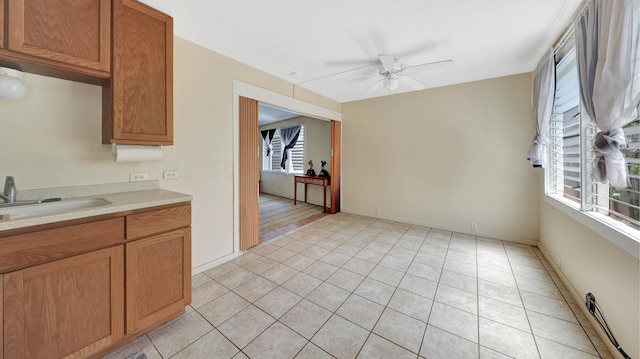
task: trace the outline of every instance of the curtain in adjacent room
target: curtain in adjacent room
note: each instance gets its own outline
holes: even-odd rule
[[[625,155],[620,151],[627,147],[625,136],[622,127],[636,118],[640,91],[640,84],[638,60],[638,27],[634,20],[632,0],[591,0],[587,4],[583,14],[576,19],[576,48],[580,86],[581,101],[587,114],[596,124],[599,129],[594,142],[594,149],[596,153],[593,175],[598,182],[609,183],[614,187],[624,188],[629,186],[629,178]]]
[[[279,131],[284,147],[282,152],[281,169],[282,167],[287,175],[293,173],[293,162],[291,156],[290,150],[294,147],[298,139],[300,133],[301,127],[300,125],[284,128],[280,128]]]
[[[261,131],[261,133],[263,140],[263,152],[265,157],[269,156],[272,150],[272,142],[276,129],[271,129],[269,130],[265,130]]]
[[[548,141],[547,134],[549,126],[549,122],[552,114],[555,95],[555,58],[552,50],[543,58],[534,72],[533,77],[532,103],[534,119],[536,122],[536,135],[529,151],[527,157],[533,167],[538,168],[545,168],[547,163],[547,147]]]

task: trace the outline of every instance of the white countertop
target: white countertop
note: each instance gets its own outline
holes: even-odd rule
[[[141,183],[127,183],[57,188],[33,190],[28,190],[18,194],[18,200],[41,199],[56,197],[61,197],[63,201],[75,201],[98,198],[109,202],[109,204],[88,208],[79,209],[52,214],[6,220],[0,221],[0,231],[70,220],[114,213],[145,208],[191,201],[193,196],[185,194],[164,190],[157,188],[158,181],[148,181]],[[32,206],[46,206],[48,203],[29,205]],[[1,215],[4,208],[0,208]]]

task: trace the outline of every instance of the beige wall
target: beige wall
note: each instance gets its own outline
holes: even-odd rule
[[[637,259],[609,241],[545,202],[541,201],[540,228],[540,243],[549,256],[549,261],[556,265],[556,270],[569,280],[577,303],[584,307],[584,296],[589,292],[593,293],[618,341],[625,351],[633,358],[640,358],[640,265]],[[603,336],[603,341],[609,343]]]
[[[321,169],[321,160],[328,161],[324,168],[329,172],[331,169],[331,122],[302,116],[296,118],[265,125],[260,127],[261,130],[283,127],[290,125],[301,123],[305,125],[305,173],[308,168],[307,163],[311,158],[317,175]],[[282,173],[267,171],[261,171],[261,191],[267,193],[293,199],[294,190],[293,183],[293,175],[286,175]],[[318,205],[323,205],[323,188],[319,186],[308,185],[307,202]],[[298,189],[297,196],[298,200],[304,200],[304,185],[298,185]],[[326,205],[330,207],[330,193],[327,189]]]
[[[234,143],[232,112],[234,78],[292,98],[293,85],[175,36],[174,51],[174,87],[175,145],[164,148],[163,162],[120,164],[113,163],[110,145],[101,145],[101,87],[29,74],[24,74],[29,93],[25,98],[15,101],[0,99],[0,179],[7,175],[15,175],[18,190],[79,185],[126,182],[130,172],[147,172],[149,179],[160,179],[160,188],[193,194],[193,267],[201,266],[233,252],[233,149]],[[340,111],[340,104],[297,88],[295,92],[297,99],[336,111]],[[162,180],[162,170],[179,170],[178,180]]]
[[[376,207],[382,209],[380,217],[463,232],[470,232],[470,223],[475,222],[479,225],[476,234],[501,239],[533,243],[538,239],[538,192],[536,173],[525,159],[535,131],[532,117],[531,102],[531,74],[518,75],[343,104],[343,211],[374,216]]]

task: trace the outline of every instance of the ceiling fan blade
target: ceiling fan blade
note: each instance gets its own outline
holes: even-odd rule
[[[427,88],[427,86],[421,82],[408,76],[404,76],[400,78],[400,81],[406,85],[416,90],[422,90]]]
[[[434,71],[443,70],[455,67],[455,63],[451,60],[445,60],[447,61],[442,61],[422,64],[408,67],[404,68],[404,69],[407,74],[411,73],[415,73],[425,71]]]
[[[340,81],[359,80],[365,78],[370,78],[379,76],[379,72],[377,71],[375,72],[371,72],[373,73],[355,75],[338,78],[337,77],[336,81]]]
[[[379,90],[383,87],[383,82],[387,79],[383,78],[375,82],[364,95],[369,95]]]
[[[378,57],[385,71],[390,72],[393,70],[395,62],[394,60],[394,56],[393,55],[383,54],[379,54]]]
[[[298,85],[310,82],[338,76],[345,76],[342,78],[339,77],[335,79],[339,81],[343,79],[349,79],[353,77],[358,77],[362,75],[371,76],[378,75],[378,72],[371,72],[368,74],[363,74],[362,72],[370,68],[379,68],[379,64],[370,64],[347,70],[336,73],[331,74],[301,82],[295,83]],[[352,73],[354,75],[348,75]]]
[[[437,44],[433,42],[426,42],[418,47],[410,48],[405,51],[401,52],[394,51],[395,57],[399,59],[402,59],[410,57],[419,55],[423,55],[433,51],[437,46]]]
[[[379,66],[379,62],[373,62],[365,60],[329,60],[331,61],[327,61],[323,62],[324,65],[329,66],[342,66],[340,67],[347,66],[369,66],[374,65]]]

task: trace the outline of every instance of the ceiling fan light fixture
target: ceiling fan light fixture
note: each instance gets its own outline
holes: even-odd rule
[[[26,86],[23,81],[23,75],[20,71],[4,67],[0,67],[0,98],[11,99],[18,99],[22,97],[26,94],[27,90]]]
[[[390,92],[395,90],[399,87],[400,83],[399,79],[391,77],[392,78],[386,78],[383,83],[383,86],[385,90],[390,91]]]

